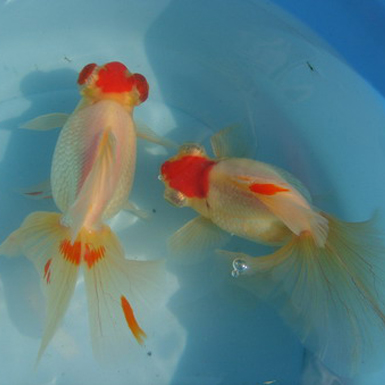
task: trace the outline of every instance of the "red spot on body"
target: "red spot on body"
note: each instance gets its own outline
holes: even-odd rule
[[[275,195],[276,193],[289,191],[290,190],[273,184],[260,184],[256,183],[251,185],[250,184],[249,188],[252,192],[264,195]]]
[[[51,283],[50,282],[51,274],[50,265],[51,267],[52,258],[48,259],[44,267],[44,277],[46,280],[47,284]]]
[[[144,339],[147,337],[145,333],[140,327],[135,318],[133,310],[126,297],[122,296],[121,297],[121,306],[127,323],[130,329],[138,343],[142,345],[144,343]]]
[[[87,80],[97,66],[98,65],[94,63],[90,63],[83,68],[79,75],[78,79],[78,83],[79,85],[83,85]]]
[[[161,171],[162,175],[170,187],[182,193],[186,196],[192,198],[204,198],[207,196],[209,189],[209,174],[212,168],[217,163],[202,156],[187,155],[177,160],[166,161],[162,166]]]

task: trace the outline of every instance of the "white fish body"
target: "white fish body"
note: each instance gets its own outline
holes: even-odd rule
[[[55,149],[52,165],[51,174],[52,191],[55,202],[64,214],[63,223],[73,228],[79,229],[83,226],[90,229],[97,227],[100,223],[116,214],[127,200],[130,192],[134,176],[136,153],[136,137],[135,128],[131,113],[120,104],[112,100],[103,100],[93,104],[84,106],[80,105],[70,117],[62,130]]]

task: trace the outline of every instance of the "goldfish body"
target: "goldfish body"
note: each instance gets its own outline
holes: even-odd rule
[[[361,370],[362,360],[374,361],[384,356],[384,344],[377,341],[378,336],[385,338],[385,322],[384,305],[378,294],[384,283],[384,273],[380,266],[385,256],[384,243],[372,221],[357,223],[343,222],[313,207],[309,192],[294,176],[274,166],[250,159],[236,157],[237,149],[232,145],[231,136],[234,132],[227,129],[212,137],[211,142],[216,158],[210,158],[201,146],[195,143],[182,145],[178,154],[165,162],[161,168],[161,178],[166,185],[165,198],[178,207],[189,206],[201,215],[185,225],[173,235],[171,244],[180,249],[209,244],[220,239],[219,233],[224,231],[255,242],[281,247],[275,252],[262,257],[254,258],[241,253],[221,252],[233,259],[233,276],[240,276],[241,284],[261,297],[270,301],[277,307],[284,318],[296,331],[304,344],[326,364],[338,373],[348,375]]]
[[[132,117],[134,107],[145,101],[148,95],[148,83],[142,75],[130,73],[122,63],[112,62],[101,66],[90,64],[84,67],[78,78],[82,98],[74,112],[69,116],[51,114],[35,119],[29,128],[51,128],[64,122],[54,153],[51,171],[51,182],[53,199],[62,213],[35,212],[29,215],[18,230],[12,233],[0,246],[0,254],[11,256],[23,254],[33,261],[42,279],[47,296],[47,311],[44,334],[38,356],[39,360],[66,311],[75,286],[79,267],[83,268],[88,298],[90,323],[94,350],[99,354],[109,338],[120,339],[120,335],[125,335],[128,327],[137,341],[142,344],[145,334],[134,316],[134,309],[140,306],[139,298],[146,297],[152,285],[157,291],[162,263],[131,261],[125,259],[123,249],[118,239],[104,222],[121,210],[128,198],[131,189],[135,168],[137,131]]]

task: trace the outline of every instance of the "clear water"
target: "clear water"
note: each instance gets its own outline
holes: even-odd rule
[[[34,3],[6,2],[0,5],[0,36],[7,31],[8,45],[3,47],[7,60],[0,70],[3,87],[0,94],[0,235],[2,239],[19,226],[26,215],[37,210],[55,211],[53,201],[26,200],[17,190],[48,178],[51,159],[58,132],[32,132],[16,129],[20,124],[38,115],[53,112],[71,112],[79,99],[75,84],[78,70],[90,62],[122,61],[133,71],[143,73],[151,84],[150,99],[137,109],[135,118],[146,123],[158,133],[179,143],[194,141],[202,143],[209,149],[209,136],[228,124],[242,124],[254,146],[257,159],[283,167],[301,179],[314,195],[317,206],[348,220],[364,220],[377,208],[384,208],[385,180],[383,169],[385,144],[383,100],[332,52],[310,32],[265,1],[193,2],[145,2],[117,1],[112,4],[83,0],[59,4],[40,0]],[[273,309],[235,285],[231,274],[232,266],[209,250],[203,262],[186,266],[169,257],[167,265],[171,275],[168,304],[151,316],[149,337],[144,348],[133,345],[131,354],[113,367],[101,367],[92,356],[83,279],[79,278],[74,297],[63,323],[35,371],[34,366],[42,329],[44,303],[37,274],[26,258],[0,259],[0,384],[127,384],[260,384],[270,381],[278,385],[300,384],[303,373],[321,385],[318,369],[307,364],[307,353],[298,340]],[[124,211],[109,223],[121,239],[129,259],[159,259],[169,256],[166,239],[195,214],[188,209],[176,209],[163,200],[163,185],[158,179],[160,165],[171,153],[158,146],[139,141],[138,165],[131,199],[151,215],[146,221]],[[265,253],[266,248],[233,237],[226,248],[256,255]],[[381,384],[381,373],[371,378],[349,380],[349,384]],[[24,28],[16,30],[11,20],[20,20]],[[93,17],[85,17],[91,6]],[[333,384],[330,376],[322,383]]]

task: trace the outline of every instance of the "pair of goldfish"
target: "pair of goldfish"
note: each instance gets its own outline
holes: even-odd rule
[[[189,206],[201,214],[172,235],[172,243],[180,247],[213,244],[227,232],[252,241],[281,247],[271,255],[255,258],[239,253],[221,252],[233,260],[233,275],[253,292],[276,305],[284,318],[296,330],[302,342],[330,366],[344,354],[344,372],[361,366],[361,359],[371,356],[377,349],[372,330],[376,329],[384,337],[385,315],[377,290],[384,280],[380,265],[385,253],[383,240],[376,230],[373,221],[358,223],[343,222],[313,207],[309,192],[294,176],[271,165],[244,158],[242,149],[235,145],[234,130],[229,127],[213,136],[211,142],[215,158],[209,157],[200,145],[193,143],[181,146],[178,154],[161,165],[161,178],[166,186],[165,198],[177,207]],[[96,351],[102,349],[102,341],[113,331],[123,332],[128,328],[139,343],[146,337],[135,314],[140,313],[140,294],[148,291],[148,285],[161,285],[162,262],[126,261],[121,243],[104,222],[120,211],[127,203],[134,175],[137,136],[162,144],[162,140],[149,130],[142,131],[133,121],[133,109],[148,97],[148,83],[142,75],[130,73],[122,63],[112,62],[101,66],[89,63],[81,72],[78,80],[82,99],[71,116],[53,115],[43,116],[32,121],[28,128],[52,128],[64,123],[54,154],[51,172],[52,197],[62,213],[32,213],[0,246],[0,254],[10,256],[24,254],[35,264],[47,293],[47,313],[44,332],[38,358],[42,355],[66,310],[73,292],[79,267],[83,268],[87,291],[93,346]]]

